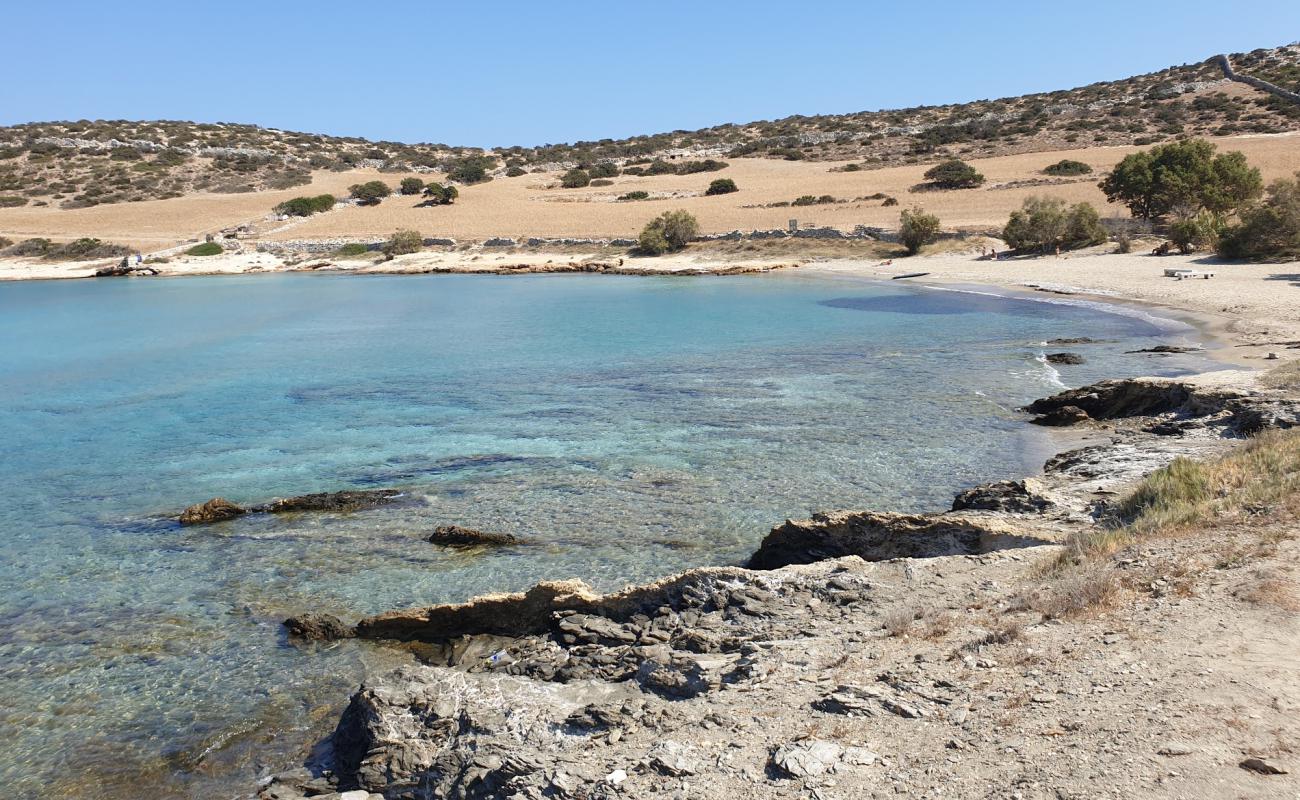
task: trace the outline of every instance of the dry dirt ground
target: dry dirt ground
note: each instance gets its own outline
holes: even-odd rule
[[[531,174],[462,188],[460,199],[451,207],[416,208],[419,198],[394,196],[377,207],[343,209],[314,217],[269,235],[273,239],[385,236],[397,229],[415,229],[427,235],[477,241],[492,237],[614,237],[635,235],[648,219],[666,209],[685,208],[697,216],[704,232],[784,228],[790,218],[851,230],[854,225],[896,227],[899,207],[883,207],[880,200],[853,201],[880,192],[897,198],[902,208],[918,204],[939,215],[945,227],[1000,227],[1028,195],[1047,194],[1096,204],[1105,215],[1120,214],[1121,208],[1107,205],[1096,184],[1100,175],[1137,147],[1106,147],[1054,152],[1031,153],[973,161],[988,180],[982,188],[947,192],[912,191],[929,164],[853,172],[830,172],[837,164],[735,158],[724,171],[683,176],[619,177],[608,188],[560,189],[556,173]],[[404,174],[356,171],[316,173],[312,185],[283,191],[228,195],[200,194],[174,199],[66,210],[28,207],[0,210],[0,234],[16,240],[36,236],[63,239],[91,236],[135,246],[147,252],[266,216],[275,204],[294,196],[327,192],[343,197],[352,183],[379,178],[395,186]],[[1270,180],[1300,171],[1300,134],[1246,136],[1215,140],[1221,148],[1241,150]],[[1024,181],[1050,180],[1040,170],[1064,157],[1092,164],[1095,174],[1050,185],[1018,185]],[[851,202],[804,207],[763,208],[759,206],[809,195],[831,195]],[[741,191],[707,198],[702,191],[717,177],[732,177]],[[617,203],[617,195],[642,189],[661,199]]]

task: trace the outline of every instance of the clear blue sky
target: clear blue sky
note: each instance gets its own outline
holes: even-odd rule
[[[1001,97],[1075,86],[1202,60],[1211,54],[1284,44],[1300,36],[1300,4],[1297,0],[1144,2],[799,2],[627,1],[425,2],[245,2],[123,2],[12,2],[6,10],[6,58],[0,85],[0,124],[63,119],[175,119],[244,122],[296,130],[383,139],[485,146],[551,143],[684,129],[802,114],[835,113]]]

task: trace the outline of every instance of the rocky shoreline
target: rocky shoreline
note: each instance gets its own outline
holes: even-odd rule
[[[774,527],[746,566],[697,569],[602,596],[579,581],[544,582],[523,593],[484,596],[457,604],[393,611],[348,623],[306,610],[286,624],[299,642],[354,637],[411,651],[413,664],[366,680],[306,767],[269,777],[256,794],[266,800],[396,798],[815,797],[821,799],[937,792],[950,777],[976,796],[1037,797],[1069,763],[1043,769],[1025,792],[990,792],[1037,747],[1015,738],[989,747],[987,700],[1022,691],[1028,711],[1050,710],[1074,695],[1032,691],[1047,682],[1039,670],[1005,670],[989,654],[1023,639],[982,610],[1024,602],[1038,555],[1055,552],[1069,535],[1106,523],[1113,498],[1142,477],[1178,457],[1212,456],[1262,430],[1300,426],[1300,402],[1277,391],[1226,388],[1194,379],[1105,381],[1037,401],[1025,409],[1040,422],[1078,427],[1081,445],[1049,459],[1040,477],[989,484],[960,493],[949,510],[916,516],[865,510],[832,512]],[[1096,748],[1106,749],[1106,733],[1061,719],[1054,723],[1066,739],[1099,736]],[[981,771],[957,769],[977,749],[990,760]],[[1046,620],[1033,634],[1049,641],[1064,634]],[[908,640],[907,631],[925,619],[933,635]],[[1079,672],[1063,664],[1058,680],[1078,680]],[[1115,766],[1110,779],[1123,781],[1127,768]],[[921,753],[934,759],[921,770]]]

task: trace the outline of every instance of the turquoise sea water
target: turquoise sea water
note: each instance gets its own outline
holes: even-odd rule
[[[605,590],[693,566],[739,562],[774,523],[818,509],[856,507],[923,511],[947,505],[957,488],[1026,470],[1027,428],[1011,408],[1040,395],[1101,378],[1194,368],[1189,358],[1158,359],[1121,352],[1188,334],[1096,308],[832,278],[777,275],[710,278],[269,275],[242,277],[0,284],[0,486],[0,587],[0,783],[17,797],[238,796],[259,772],[284,767],[321,730],[364,672],[398,656],[353,644],[302,651],[285,642],[279,620],[303,609],[358,615],[524,587],[539,579],[580,577]],[[183,506],[219,495],[244,503],[315,491],[389,486],[408,492],[401,506],[353,514],[249,518],[184,530],[171,521]],[[423,541],[431,527],[448,522],[522,535],[533,544],[491,553],[452,553]],[[1056,371],[1041,362],[1044,339],[1088,335],[1106,343],[1062,348],[1086,353],[1089,363]]]

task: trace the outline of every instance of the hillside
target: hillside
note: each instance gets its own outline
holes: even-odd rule
[[[975,158],[1104,146],[1141,145],[1185,135],[1227,136],[1300,131],[1300,106],[1242,83],[1230,81],[1213,59],[1154,73],[1062,91],[952,105],[838,115],[804,116],[594,142],[499,149],[488,154],[489,176],[556,170],[609,159],[625,166],[692,157],[756,158],[843,162],[848,171],[931,162],[949,154]],[[457,166],[484,155],[482,150],[438,144],[407,144],[294,132],[228,123],[93,121],[28,123],[0,129],[0,208],[26,205],[67,209],[177,197],[199,193],[232,194],[289,189],[311,183],[313,173],[365,169],[386,172],[455,172]],[[1300,81],[1300,45],[1230,55],[1239,72],[1293,87]]]

